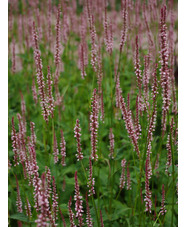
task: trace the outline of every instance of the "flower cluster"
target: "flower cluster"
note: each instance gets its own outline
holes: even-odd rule
[[[75,204],[76,218],[78,218],[79,225],[80,227],[83,226],[83,216],[82,218],[83,214],[81,213],[85,212],[83,210],[82,202],[83,204],[82,197],[81,195],[80,197],[80,191],[78,181],[77,174],[77,170],[75,173],[75,193],[74,200],[76,201]]]
[[[74,222],[74,214],[71,208],[72,202],[72,200],[71,195],[68,203],[69,217],[70,223],[70,227],[76,227],[75,223]]]
[[[95,185],[95,179],[91,176],[93,175],[92,170],[92,166],[91,157],[89,157],[89,171],[88,184],[87,185],[89,189],[89,193],[88,196],[90,196],[94,194],[95,194],[94,183]]]
[[[167,160],[165,172],[168,174],[168,169],[172,164],[172,155],[171,148],[170,139],[170,135],[168,135],[167,140],[166,149],[167,147]],[[171,173],[169,173],[169,176],[171,176]]]
[[[48,65],[47,81],[47,86],[48,84],[47,89],[47,101],[46,99],[48,106],[48,113],[51,114],[52,119],[54,115],[54,113],[53,115],[54,109],[54,99],[52,93],[52,83],[53,83],[51,79],[51,75],[50,68]]]
[[[110,142],[110,152],[109,157],[112,159],[114,159],[114,135],[112,131],[112,128],[110,128],[109,138]]]
[[[120,187],[119,185],[120,189],[123,189],[125,184],[125,169],[126,161],[124,158],[121,162],[122,171],[120,179]]]
[[[34,52],[34,57],[36,66],[37,78],[38,87],[40,99],[41,109],[42,107],[43,116],[46,122],[48,123],[48,113],[46,104],[45,83],[42,68],[43,68],[41,56],[38,44],[38,36],[36,31],[35,22],[33,22],[33,34]]]
[[[137,83],[139,91],[139,96],[141,99],[141,94],[142,82],[142,78],[140,66],[139,53],[138,37],[137,35],[136,37],[136,45],[135,60],[135,72],[137,79]]]
[[[150,184],[149,180],[150,180],[152,173],[151,171],[150,156],[147,156],[145,167],[145,177],[146,175],[145,184],[145,197],[144,201],[146,202],[145,205],[146,209],[145,207],[145,211],[146,211],[150,213],[151,213],[152,204],[151,197]]]
[[[57,199],[58,201],[58,196],[56,190],[56,188],[55,179],[53,175],[52,180],[53,178],[52,185],[52,199],[53,203],[52,204],[52,209],[55,222],[57,218],[58,220],[57,214],[58,216],[58,203]]]
[[[127,169],[127,190],[131,190],[132,189],[131,185],[131,181],[129,168],[129,164],[128,162]]]
[[[81,132],[80,134],[81,130],[79,122],[79,118],[78,120],[77,118],[76,123],[74,130],[74,135],[75,133],[74,137],[76,138],[77,144],[77,155],[76,153],[77,161],[84,159],[83,158],[83,153],[80,151],[82,151],[81,144]]]
[[[160,59],[161,67],[160,71],[161,77],[162,97],[163,98],[162,117],[162,129],[163,137],[166,129],[166,123],[167,119],[166,117],[169,109],[170,103],[170,96],[171,92],[170,87],[170,79],[168,62],[169,56],[168,49],[167,36],[166,17],[166,7],[165,5],[161,8],[160,33],[160,49],[161,47],[160,55]]]
[[[88,197],[86,192],[86,207],[87,211],[86,218],[86,222],[88,227],[93,227],[93,225],[91,215],[89,206],[88,201]]]
[[[127,0],[123,0],[122,3],[123,1],[123,16],[122,14],[123,18],[123,28],[121,37],[120,48],[120,52],[122,52],[122,50],[127,38],[127,33],[128,27],[127,22],[128,24],[127,15],[128,17],[128,12],[127,8],[128,8],[127,4]]]
[[[163,216],[167,211],[165,208],[165,194],[164,183],[162,186],[162,200],[160,212]]]
[[[105,5],[105,13],[104,26],[104,30],[105,36],[104,40],[106,47],[107,52],[111,55],[113,50],[113,39],[112,28],[112,24],[110,23],[108,23],[107,10]]]
[[[14,154],[14,162],[15,162],[14,166],[19,165],[18,153],[17,144],[17,138],[18,140],[17,136],[14,123],[14,117],[12,117],[12,132],[11,134],[12,146]]]
[[[123,97],[122,96],[121,92],[120,94],[120,108],[122,112],[123,118],[125,121],[126,128],[128,132],[129,136],[131,139],[138,156],[139,158],[140,153],[138,145],[138,141],[137,140],[138,138],[136,134],[132,120],[131,113],[132,112],[127,110],[125,102]]]
[[[24,212],[23,211],[22,207],[22,203],[20,193],[19,186],[17,178],[17,175],[16,177],[17,191],[17,201],[16,199],[17,211],[20,213]]]
[[[61,144],[60,142],[61,154],[62,158],[61,162],[62,166],[66,166],[65,160],[66,154],[66,142],[64,138],[63,131],[62,129],[61,131]]]
[[[92,101],[92,111],[90,117],[90,123],[91,139],[91,144],[92,148],[91,150],[91,154],[92,160],[93,158],[96,162],[98,158],[97,151],[97,138],[98,122],[99,105],[97,94],[97,89],[95,88],[93,92]]]

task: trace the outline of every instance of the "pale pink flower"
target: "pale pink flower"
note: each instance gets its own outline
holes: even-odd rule
[[[87,212],[86,217],[86,222],[88,227],[93,227],[93,225],[91,215],[89,206],[88,201],[88,197],[86,192],[86,210],[87,210],[86,214]]]
[[[82,218],[83,214],[83,208],[82,204],[83,204],[82,196],[80,196],[80,191],[78,181],[77,174],[77,170],[75,173],[75,193],[74,200],[76,201],[75,204],[76,218],[78,218],[79,225],[80,227],[83,226],[83,216]]]
[[[120,52],[122,52],[122,50],[127,38],[128,22],[128,9],[127,0],[122,0],[123,6],[122,16],[123,18],[123,26],[121,38],[120,45]]]
[[[80,134],[81,130],[79,122],[79,118],[78,120],[77,118],[76,123],[74,130],[74,135],[75,133],[74,137],[76,138],[77,144],[77,155],[76,153],[77,161],[84,159],[83,158],[83,153],[80,151],[82,151],[81,144],[81,132]]]
[[[57,218],[58,220],[58,215],[57,217],[58,213],[58,200],[57,202],[58,198],[58,195],[56,189],[55,179],[53,175],[52,180],[53,178],[52,185],[52,208],[54,220],[56,221]]]
[[[19,186],[17,176],[16,177],[17,191],[17,201],[16,199],[17,210],[20,214],[21,213],[23,212],[22,205],[22,200],[21,199]]]
[[[98,124],[99,126],[98,121],[99,105],[98,101],[98,97],[96,91],[97,93],[97,89],[95,88],[93,92],[92,101],[92,111],[90,117],[90,123],[91,139],[91,154],[92,160],[93,158],[96,162],[98,158],[97,151],[97,138]]]
[[[70,223],[70,227],[76,227],[75,223],[74,222],[74,214],[71,208],[72,203],[72,199],[70,195],[70,199],[68,203],[69,217]]]
[[[66,154],[66,142],[64,138],[63,131],[62,129],[61,131],[61,144],[60,142],[61,154],[62,158],[61,162],[62,166],[66,166],[65,160]]]
[[[89,171],[88,184],[87,185],[89,189],[89,192],[88,196],[90,196],[94,194],[95,194],[95,190],[94,187],[95,183],[95,179],[93,178],[92,167],[91,157],[89,157]]]

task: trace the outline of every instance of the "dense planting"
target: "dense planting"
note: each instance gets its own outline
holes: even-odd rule
[[[127,226],[177,226],[178,212],[178,131],[177,88],[177,2],[172,0],[168,1],[118,0],[71,0],[67,1],[11,0],[9,4],[9,119],[9,151],[8,155],[9,181],[8,193],[9,213],[9,226],[85,226],[112,227]]]

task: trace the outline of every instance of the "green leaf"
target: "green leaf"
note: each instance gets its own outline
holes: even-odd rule
[[[14,214],[10,216],[10,219],[13,219],[28,223],[35,223],[31,221],[30,222],[27,216],[21,213],[16,213],[18,214]]]

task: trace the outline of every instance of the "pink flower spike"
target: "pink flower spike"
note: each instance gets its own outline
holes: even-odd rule
[[[129,164],[128,162],[127,169],[127,190],[131,190],[132,189],[131,185],[131,181],[129,168]]]
[[[89,171],[88,184],[87,185],[89,189],[89,193],[88,196],[90,196],[94,194],[95,194],[94,183],[95,185],[95,179],[91,176],[93,175],[92,170],[92,166],[91,157],[89,157]]]
[[[22,207],[22,203],[20,193],[18,181],[17,176],[16,177],[17,191],[17,201],[16,199],[17,211],[20,213],[24,212],[23,211]]]
[[[56,29],[56,38],[55,53],[55,64],[58,69],[60,62],[60,54],[61,50],[60,43],[60,14],[61,8],[60,10],[60,5],[59,3],[57,14]]]
[[[72,198],[71,195],[68,203],[69,217],[70,223],[70,227],[76,227],[75,223],[74,222],[74,214],[71,208],[72,202]]]
[[[52,85],[53,81],[51,79],[51,73],[49,65],[47,69],[48,70],[47,77],[47,86],[48,84],[47,89],[47,94],[48,92],[47,97],[48,109],[48,113],[51,114],[51,118],[55,117],[54,116],[54,112],[53,114],[54,110],[54,99],[52,93]]]
[[[150,161],[150,156],[147,156],[145,167],[145,172],[146,176],[145,183],[145,197],[144,201],[146,202],[145,207],[147,208],[144,210],[150,213],[151,213],[152,204],[151,197],[150,184],[150,182],[149,181],[152,174],[151,172]]]
[[[139,57],[139,49],[138,40],[138,36],[136,36],[136,45],[135,60],[135,72],[137,79],[137,84],[139,91],[139,98],[141,98],[141,94],[142,82],[142,78],[141,71],[140,66],[141,68]]]
[[[57,218],[58,220],[58,215],[57,217],[58,213],[58,203],[57,199],[58,201],[58,196],[56,188],[55,179],[53,175],[52,180],[53,178],[52,185],[52,199],[53,203],[52,204],[52,209],[55,222]]]
[[[14,121],[14,117],[12,117],[12,132],[11,134],[12,146],[14,154],[14,164],[15,162],[14,166],[19,165],[19,161],[18,157],[19,159],[18,155],[17,143],[18,141],[16,140],[18,140],[15,128]]]
[[[97,149],[97,138],[98,124],[99,126],[98,120],[99,106],[98,97],[96,91],[97,93],[96,87],[93,92],[92,101],[92,111],[90,117],[90,123],[91,139],[91,144],[92,148],[91,151],[91,155],[92,159],[96,161],[98,160]]]
[[[111,127],[110,129],[109,137],[110,143],[110,154],[108,156],[112,159],[114,159],[114,135]]]
[[[161,67],[160,71],[161,77],[162,97],[163,101],[162,114],[162,136],[164,136],[166,129],[167,117],[166,117],[168,113],[170,105],[170,97],[171,93],[170,82],[170,72],[168,63],[169,61],[169,55],[168,48],[167,35],[166,16],[166,5],[164,5],[161,9],[160,28],[160,49],[161,47],[160,55],[160,59]]]
[[[128,24],[128,18],[127,20],[128,16],[128,12],[127,8],[128,8],[127,4],[127,0],[122,0],[123,10],[123,16],[122,14],[123,20],[123,28],[121,37],[120,48],[120,52],[122,52],[122,50],[127,38],[127,33],[128,27],[127,22]]]
[[[28,198],[26,198],[26,205],[25,206],[26,214],[29,218],[32,217],[31,208],[31,206],[29,202]]]
[[[123,189],[125,184],[125,169],[126,161],[124,158],[121,162],[122,171],[120,179],[120,187],[119,185],[120,189]]]
[[[171,146],[170,139],[170,135],[168,135],[167,140],[166,149],[167,147],[167,158],[166,169],[165,171],[168,175],[168,170],[169,168],[172,164],[172,155]],[[171,176],[171,173],[169,173],[169,176]]]
[[[164,183],[162,186],[162,200],[160,212],[162,215],[166,215],[164,214],[168,211],[165,209],[165,194]]]
[[[75,204],[76,218],[78,218],[79,225],[80,227],[83,226],[83,211],[84,213],[82,204],[83,203],[82,198],[82,196],[80,196],[80,191],[78,181],[77,174],[77,170],[75,173],[75,193],[74,200],[76,201]]]
[[[91,217],[90,210],[88,202],[88,197],[86,192],[86,208],[87,212],[86,217],[86,222],[88,227],[93,227],[92,218]]]
[[[31,136],[31,141],[33,146],[37,145],[36,144],[36,135],[34,130],[35,128],[35,123],[34,122],[30,122]]]
[[[77,161],[84,159],[83,158],[83,153],[80,151],[82,151],[81,144],[81,132],[80,134],[81,130],[79,122],[79,118],[78,120],[77,118],[76,123],[74,130],[74,135],[75,133],[74,137],[76,137],[77,145],[77,155],[76,153]]]
[[[140,153],[138,143],[138,138],[135,131],[134,125],[132,119],[131,113],[130,109],[129,111],[127,110],[125,102],[123,97],[122,96],[122,92],[121,89],[119,93],[120,99],[120,108],[122,112],[123,118],[125,122],[125,125],[129,135],[129,139],[130,137],[134,146],[134,148],[137,153],[138,157],[140,157]]]
[[[66,142],[64,138],[63,131],[62,129],[61,131],[61,144],[60,142],[61,154],[62,158],[61,162],[62,166],[66,166],[65,160],[66,154]]]

